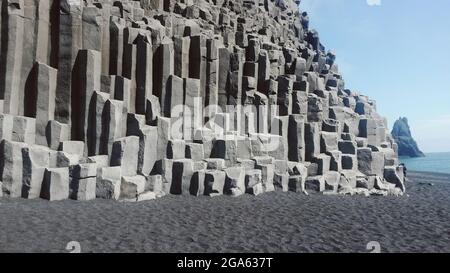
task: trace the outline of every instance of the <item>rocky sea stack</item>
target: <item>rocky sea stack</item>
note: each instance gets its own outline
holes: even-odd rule
[[[405,116],[405,118],[399,118],[394,124],[392,132],[392,135],[398,145],[398,152],[399,156],[416,157],[425,157],[425,155],[419,148],[416,142],[413,138],[411,132],[408,122],[408,120]]]
[[[322,45],[317,32],[309,28],[308,14],[299,10],[300,0],[158,0],[125,1],[101,0],[5,0],[1,4],[0,128],[0,177],[3,195],[9,197],[88,200],[96,198],[132,201],[155,199],[167,194],[216,195],[259,194],[272,191],[319,192],[329,194],[400,195],[405,191],[402,167],[398,165],[397,145],[387,130],[387,121],[376,112],[376,102],[347,88],[335,62],[336,56]]]

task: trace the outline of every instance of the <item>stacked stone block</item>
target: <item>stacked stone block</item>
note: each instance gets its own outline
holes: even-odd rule
[[[8,197],[90,200],[97,198],[131,201],[151,200],[168,194],[225,195],[260,194],[277,190],[285,191],[338,193],[399,194],[405,191],[401,167],[398,166],[397,147],[387,131],[386,121],[377,114],[375,101],[346,88],[332,52],[326,52],[317,32],[310,30],[308,16],[299,12],[299,1],[285,0],[274,1],[158,0],[85,0],[42,1],[5,0],[1,3],[0,92],[0,181],[2,195]]]

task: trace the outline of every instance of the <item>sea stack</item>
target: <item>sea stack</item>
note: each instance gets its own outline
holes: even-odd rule
[[[131,201],[154,199],[168,194],[183,195],[257,195],[272,191],[317,192],[330,194],[398,195],[404,193],[403,170],[398,161],[397,145],[387,130],[387,121],[377,113],[375,101],[346,87],[336,61],[336,55],[322,44],[318,33],[310,28],[308,14],[299,10],[300,1],[288,0],[265,1],[259,0],[122,0],[56,0],[42,1],[4,0],[1,13],[0,118],[0,179],[4,196],[28,198],[65,199],[89,200],[95,197]]]
[[[408,123],[408,119],[405,117],[400,117],[395,123],[392,131],[392,135],[398,145],[398,152],[399,156],[412,157],[425,157],[425,155],[419,148],[416,142],[412,136],[410,128]]]

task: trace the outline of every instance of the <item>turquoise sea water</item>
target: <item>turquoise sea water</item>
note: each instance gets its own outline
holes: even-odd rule
[[[400,161],[406,165],[408,170],[414,171],[433,172],[443,173],[450,174],[450,152],[446,153],[430,153],[426,154],[426,157],[420,158],[410,158],[400,157]]]

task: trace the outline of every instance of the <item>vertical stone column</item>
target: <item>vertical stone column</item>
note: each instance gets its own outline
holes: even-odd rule
[[[101,92],[94,91],[91,99],[89,103],[89,109],[87,121],[87,139],[85,142],[87,145],[88,156],[102,155],[106,155],[107,151],[101,142],[104,134],[108,133],[107,129],[109,125],[106,121],[104,117],[106,114],[104,110],[106,104],[109,99],[109,94]]]
[[[235,47],[233,52],[230,57],[230,62],[231,72],[229,81],[230,85],[228,89],[228,105],[238,105],[242,104],[242,82],[244,66],[244,60],[245,58],[243,50]]]
[[[288,159],[288,146],[289,124],[289,117],[287,116],[275,116],[277,117],[273,117],[272,122],[270,133],[271,134],[280,136],[279,150],[278,153],[282,153],[281,157],[284,161]]]
[[[158,117],[157,124],[157,131],[158,135],[157,142],[157,160],[163,160],[168,157],[167,156],[167,149],[168,143],[171,138],[171,122],[170,118],[160,117]]]
[[[122,76],[122,69],[123,65],[122,65],[124,46],[124,37],[125,21],[121,18],[114,16],[110,17],[110,55],[109,74],[114,75]]]
[[[162,112],[164,116],[169,117],[170,115],[170,98],[167,93],[167,84],[170,76],[174,74],[174,49],[173,42],[169,39],[164,39],[157,49],[154,56],[153,63],[153,67],[158,68],[153,70],[153,77],[154,95],[160,98],[161,108]]]
[[[102,18],[102,50],[101,48],[102,56],[102,74],[105,75],[109,75],[110,63],[110,33],[111,35],[110,28],[111,7],[111,3],[102,3],[100,11]]]
[[[228,49],[226,48],[219,48],[218,51],[218,60],[219,64],[218,79],[218,104],[222,107],[224,107],[228,102],[227,95],[227,91],[229,87],[230,62],[230,53]]]
[[[289,152],[288,156],[290,161],[301,162],[305,161],[305,122],[303,117],[299,115],[291,115],[289,118],[288,144]]]
[[[127,127],[123,125],[123,113],[122,115],[123,107],[123,101],[115,100],[110,99],[106,102],[104,112],[102,116],[102,126],[103,128],[101,142],[101,152],[103,155],[106,148],[107,154],[111,156],[113,144],[118,139],[125,136],[123,133],[123,129],[122,126]]]
[[[36,145],[22,149],[23,170],[22,185],[22,198],[32,199],[39,198],[41,190],[42,182],[44,178],[45,168],[49,166],[50,155],[49,150],[45,147]]]
[[[134,44],[126,44],[124,47],[123,73],[124,77],[130,80],[130,108],[128,109],[129,113],[136,113],[136,79],[137,57],[137,46]]]
[[[9,140],[13,139],[12,138],[13,122],[13,116],[8,114],[0,114],[0,139]]]
[[[259,92],[255,92],[254,97],[255,97],[254,101],[255,107],[256,105],[257,117],[257,131],[258,133],[267,134],[269,130],[269,121],[271,118],[269,115],[269,101],[268,97],[263,94]]]
[[[211,38],[206,41],[206,88],[206,92],[208,101],[207,102],[208,105],[218,105],[219,103],[218,87],[219,81],[219,49],[218,51],[219,42],[215,38]]]
[[[203,115],[203,107],[202,98],[200,94],[200,81],[197,79],[186,78],[188,79],[184,79],[184,87],[183,85],[184,93],[184,105],[185,109],[183,126],[184,138],[186,140],[193,140],[194,134],[194,130],[202,126],[201,122]]]
[[[99,91],[101,87],[101,52],[90,50],[80,50],[75,65],[72,78],[72,90],[71,99],[73,112],[72,117],[72,140],[87,141],[87,134],[90,103],[94,91]]]
[[[19,107],[18,111],[19,115],[23,115],[27,111],[26,106],[22,102],[27,99],[25,94],[30,88],[34,81],[33,69],[36,61],[47,64],[49,63],[49,52],[50,12],[49,1],[27,0],[29,1],[24,1],[24,23],[23,44],[22,53],[21,76],[19,91]]]
[[[19,114],[19,106],[23,97],[22,90],[20,90],[21,76],[21,70],[23,51],[24,37],[24,5],[23,0],[6,0],[8,1],[3,1],[2,12],[6,17],[3,22],[7,24],[2,26],[6,32],[2,32],[1,57],[0,92],[0,99],[4,99],[3,112],[8,114],[17,115]]]
[[[18,104],[17,115],[24,115],[24,104],[23,104],[25,96],[24,92],[29,88],[30,82],[33,83],[33,77],[32,72],[34,64],[36,49],[36,40],[37,34],[35,28],[37,24],[36,18],[37,6],[40,5],[33,0],[31,1],[23,1],[23,38],[21,48],[22,53],[21,60],[20,82],[19,87],[19,91],[17,94],[19,103]]]
[[[183,121],[184,112],[183,105],[184,107],[183,94],[183,79],[172,74],[169,78],[166,89],[166,93],[165,102],[163,110],[171,119],[172,131],[171,135],[173,139],[178,139],[178,140],[183,138]]]
[[[14,142],[3,140],[0,144],[0,179],[3,183],[3,187],[2,190],[4,195],[12,198],[16,198],[21,197],[22,193],[23,162],[22,157],[22,149],[27,147],[27,145],[23,143]]]
[[[110,164],[112,167],[119,166],[121,167],[123,177],[124,176],[135,176],[137,173],[138,162],[139,144],[139,137],[135,136],[129,136],[116,140],[118,141],[114,142],[112,152]]]
[[[101,12],[97,7],[93,6],[87,6],[82,9],[82,49],[88,49],[92,50],[101,51],[103,47],[102,45],[103,31],[102,26],[103,28],[103,18]]]
[[[35,112],[36,122],[36,144],[46,146],[50,144],[47,143],[46,130],[48,122],[49,121],[54,119],[55,107],[56,84],[57,78],[57,70],[46,65],[41,63],[36,63],[35,67],[36,71],[36,97],[35,106],[36,114]]]
[[[152,79],[153,69],[153,53],[150,34],[146,35],[139,35],[136,41],[137,46],[136,75],[136,98],[135,105],[137,114],[146,114],[146,102],[148,98],[152,95],[153,91],[153,83]]]
[[[270,80],[271,69],[270,68],[270,60],[268,52],[265,50],[261,50],[258,61],[258,90],[262,89],[262,86]]]
[[[207,65],[206,62],[206,41],[204,36],[200,35],[191,37],[191,42],[189,56],[189,78],[200,79],[200,87],[202,96],[207,97],[206,90]],[[206,104],[206,98],[205,101]]]
[[[130,86],[131,85],[130,80],[129,80],[123,77],[117,76],[115,79],[114,98],[115,100],[119,100],[123,102],[122,117],[122,135],[125,136],[127,127],[126,125],[127,123],[127,116],[132,103],[130,99],[130,91],[131,93]]]
[[[280,76],[279,78],[278,76],[278,96],[279,114],[282,116],[286,116],[292,114],[293,101],[292,97],[293,87],[293,80],[288,77],[284,76]]]
[[[72,96],[72,80],[74,65],[78,54],[78,50],[82,48],[82,2],[77,0],[61,0],[60,7],[59,43],[58,72],[57,81],[56,102],[55,119],[60,122],[65,123],[70,123],[73,119],[71,116],[72,109],[80,109],[71,107],[74,104],[71,102]]]
[[[52,1],[43,1],[35,0],[37,3],[37,22],[36,30],[37,28],[36,47],[36,61],[47,64],[50,64],[50,31],[50,5]]]
[[[175,65],[174,70],[175,75],[182,78],[188,78],[189,76],[189,63],[190,41],[190,37],[174,37],[174,49],[175,57],[174,55],[175,60],[174,61]]]
[[[214,105],[214,106],[219,104],[218,87],[219,77],[218,72],[219,74],[219,69],[218,52],[217,47],[215,44],[215,40],[208,40],[208,48],[207,52],[208,52],[206,60],[206,84],[205,88],[206,98],[206,104],[209,105]]]
[[[155,164],[157,156],[158,130],[156,126],[151,126],[145,125],[145,118],[140,115],[130,114],[128,117],[127,131],[127,135],[139,136],[138,168],[137,169],[138,173],[147,176],[151,173]]]
[[[313,161],[320,153],[320,129],[319,123],[313,122],[307,123],[305,123],[305,157],[306,161]]]

